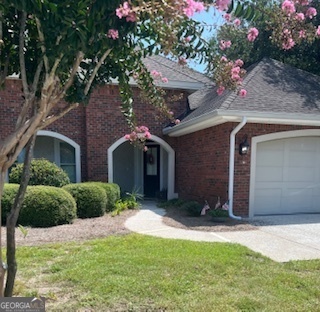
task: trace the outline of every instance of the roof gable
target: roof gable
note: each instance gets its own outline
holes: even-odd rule
[[[272,123],[271,115],[277,114],[280,116],[285,116],[289,114],[293,116],[298,115],[304,118],[316,118],[320,120],[320,77],[315,75],[271,59],[264,59],[249,68],[246,76],[243,82],[243,86],[247,91],[247,96],[242,98],[232,91],[227,91],[221,96],[217,95],[216,88],[204,88],[196,92],[189,96],[189,100],[190,108],[194,110],[183,119],[181,123],[173,128],[185,127],[189,123],[194,123],[202,118],[206,118],[210,115],[215,116],[219,115],[248,116],[253,115],[263,117],[268,116],[269,123]]]

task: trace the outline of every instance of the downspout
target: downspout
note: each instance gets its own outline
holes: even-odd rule
[[[241,216],[235,216],[233,213],[233,207],[234,179],[234,175],[235,155],[235,137],[238,132],[244,127],[247,122],[247,117],[244,116],[241,123],[231,132],[230,137],[230,144],[229,165],[229,184],[228,188],[229,204],[229,210],[228,208],[229,213],[229,217],[237,220],[241,220]]]

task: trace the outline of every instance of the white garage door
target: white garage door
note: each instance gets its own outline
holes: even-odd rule
[[[279,214],[308,213],[320,212],[320,137],[300,137],[296,138],[283,139],[259,143],[257,145],[255,186],[254,197],[254,215]]]

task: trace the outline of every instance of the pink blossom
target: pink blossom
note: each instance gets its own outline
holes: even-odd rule
[[[313,7],[309,7],[306,13],[306,16],[310,18],[311,19],[317,15],[317,10]]]
[[[232,43],[230,40],[226,41],[225,40],[221,40],[219,46],[219,48],[222,50],[226,50],[224,49],[230,48],[230,47]]]
[[[231,76],[231,79],[235,81],[239,81],[241,77],[240,76],[239,74],[235,73],[234,72]]]
[[[296,12],[296,9],[294,4],[293,1],[287,0],[285,0],[282,4],[282,10],[288,15],[292,14],[292,13]]]
[[[240,26],[241,24],[241,20],[237,18],[238,19],[235,19],[233,23],[234,23],[235,26]]]
[[[181,121],[178,119],[176,119],[175,122],[176,125],[180,124]]]
[[[259,32],[257,28],[253,27],[249,29],[247,36],[248,41],[252,42],[255,41],[255,40],[259,34]]]
[[[231,74],[239,74],[241,69],[239,68],[241,67],[238,66],[234,67],[231,69]]]
[[[299,33],[299,38],[305,38],[306,36],[306,31],[304,30],[300,30]]]
[[[154,78],[159,78],[163,75],[161,73],[155,70],[153,70],[152,69],[151,74]]]
[[[148,151],[148,147],[146,146],[144,146],[143,151],[146,152]]]
[[[184,58],[183,57],[179,57],[178,62],[178,64],[183,66],[187,64],[187,60]]]
[[[239,90],[239,93],[238,93],[240,97],[246,97],[247,93],[248,92],[244,89]]]
[[[128,16],[131,11],[131,9],[128,2],[124,2],[122,6],[121,4],[120,7],[116,9],[116,14],[121,20],[124,17]]]
[[[193,16],[196,12],[198,13],[203,11],[204,10],[204,6],[203,2],[199,2],[192,0],[186,0],[186,6],[183,10],[184,14],[189,17]]]
[[[235,65],[241,67],[245,64],[244,63],[243,60],[239,59],[238,58],[235,62]]]
[[[300,21],[301,21],[305,20],[305,15],[302,13],[297,13],[296,15],[296,19]]]
[[[224,56],[222,56],[220,60],[222,62],[226,62],[229,60]]]
[[[136,14],[134,12],[130,12],[126,17],[126,21],[129,22],[135,22],[136,20]]]
[[[108,38],[112,38],[114,40],[119,38],[119,35],[118,30],[114,29],[109,29],[108,32],[107,36]]]
[[[127,140],[130,140],[130,134],[126,134],[124,138]]]
[[[144,134],[144,135],[146,139],[150,139],[151,137],[151,136],[150,132],[146,131]]]
[[[192,40],[191,39],[188,35],[188,37],[185,37],[184,40],[187,44],[188,43]]]
[[[216,90],[218,91],[216,91],[219,96],[222,95],[225,90],[225,87],[223,86],[218,86],[220,87]]]
[[[295,41],[291,38],[287,38],[289,39],[285,39],[287,40],[283,42],[282,47],[285,50],[289,50],[295,45]]]
[[[316,34],[319,38],[320,36],[320,25],[319,25],[316,31]]]
[[[163,83],[168,83],[168,78],[164,77],[161,79]]]
[[[310,5],[309,4],[309,0],[297,0],[296,2],[301,5],[304,6]]]
[[[230,4],[231,0],[216,0],[216,6],[218,10],[223,11],[227,11]]]
[[[232,21],[231,20],[231,14],[227,13],[224,15],[225,20],[228,22]]]

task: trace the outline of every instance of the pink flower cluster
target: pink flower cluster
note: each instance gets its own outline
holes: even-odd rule
[[[167,78],[162,76],[162,73],[155,70],[152,70],[150,73],[154,80],[158,80],[162,82],[163,83],[168,83],[168,79]]]
[[[218,84],[219,86],[217,90],[217,95],[222,95],[227,88],[232,89],[237,89],[242,83],[244,75],[246,71],[241,67],[245,64],[240,58],[235,61],[230,61],[224,56],[222,56],[219,63],[217,67],[218,71],[216,72]],[[246,89],[241,89],[238,93],[241,97],[245,97],[247,93]]]
[[[252,42],[255,41],[256,38],[258,37],[259,33],[258,29],[254,27],[250,28],[247,34],[247,37],[248,41]]]
[[[136,20],[136,15],[134,11],[132,9],[127,1],[120,5],[120,7],[116,9],[116,14],[121,20],[124,16],[125,17],[127,22],[135,22]]]
[[[191,17],[195,14],[193,13],[199,13],[203,11],[205,7],[204,6],[203,2],[191,0],[185,0],[186,4],[187,5],[183,8],[183,12],[187,17]]]
[[[138,142],[139,144],[143,143],[147,140],[151,138],[151,135],[149,131],[149,128],[145,126],[137,126],[130,134],[126,134],[124,138],[132,143]]]
[[[232,43],[230,40],[224,41],[226,40],[221,40],[219,44],[219,48],[222,50],[224,50],[231,47]]]
[[[118,30],[114,29],[109,29],[107,35],[107,37],[112,39],[115,40],[119,38],[119,35]]]
[[[309,1],[305,0],[298,0],[294,1],[290,0],[284,0],[281,7],[283,11],[286,15],[290,16],[296,13],[297,11],[296,5],[299,5],[303,7],[309,5]],[[299,20],[304,20],[305,18],[306,17],[310,19],[311,19],[317,15],[317,11],[314,7],[310,7],[304,12],[306,13],[300,12],[295,15],[295,18]]]
[[[229,6],[231,2],[231,0],[216,0],[216,6],[219,11],[227,11]]]

